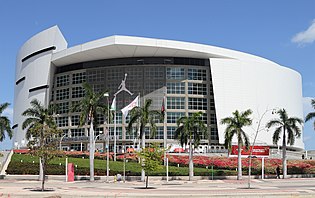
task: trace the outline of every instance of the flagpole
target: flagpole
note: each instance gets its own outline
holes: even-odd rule
[[[165,88],[164,95],[162,105],[163,105],[165,106],[161,108],[164,108],[164,113],[163,111],[164,115],[163,124],[164,140],[163,145],[164,143],[164,165],[166,165],[166,157],[167,141],[167,128],[166,124],[167,120],[166,103],[166,90]]]
[[[116,106],[117,108],[116,103],[116,94],[114,97],[114,103],[115,101],[114,107],[115,105],[114,114],[114,161],[116,161]]]

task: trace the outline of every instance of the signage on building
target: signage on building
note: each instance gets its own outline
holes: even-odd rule
[[[242,147],[241,152],[242,155],[248,155],[250,154],[250,150],[251,149],[252,149],[252,156],[269,156],[269,152],[270,150],[269,146],[251,146],[250,145],[250,149],[249,149],[247,151],[245,147],[246,146]],[[230,154],[233,155],[238,155],[238,146],[236,145],[232,145],[231,152]]]

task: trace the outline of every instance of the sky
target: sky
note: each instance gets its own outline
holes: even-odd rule
[[[3,114],[12,118],[15,78],[15,60],[17,52],[24,42],[34,35],[57,24],[67,41],[69,47],[97,39],[113,35],[124,35],[156,38],[185,41],[217,46],[236,50],[260,56],[297,71],[302,75],[303,83],[303,96],[304,114],[314,110],[310,104],[310,100],[315,97],[315,11],[315,0],[266,0],[262,1],[242,0],[235,1],[225,0],[193,0],[189,1],[181,0],[165,0],[153,1],[143,0],[125,1],[119,0],[111,1],[91,0],[87,1],[79,0],[56,0],[52,1],[32,0],[19,1],[15,0],[0,0],[0,7],[0,103],[10,102],[12,106]],[[312,123],[305,123],[304,134],[305,149],[315,150],[315,134]],[[0,144],[0,149],[6,149],[11,148],[12,143],[7,140]]]

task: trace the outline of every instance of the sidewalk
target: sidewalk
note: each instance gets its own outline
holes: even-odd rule
[[[137,181],[127,182],[107,183],[100,181],[91,182],[87,181],[65,182],[57,180],[49,180],[45,185],[49,192],[38,192],[33,190],[40,188],[40,182],[32,180],[13,180],[9,179],[1,180],[0,187],[0,197],[47,197],[51,198],[66,197],[126,197],[182,197],[239,197],[315,197],[315,179],[309,178],[273,179],[263,180],[253,179],[251,183],[252,189],[248,189],[248,181],[246,177],[242,180],[208,180],[184,181],[186,180],[168,182],[149,178],[149,189],[143,189],[146,183]]]

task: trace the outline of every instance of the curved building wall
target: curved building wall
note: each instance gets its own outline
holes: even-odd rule
[[[14,125],[13,142],[15,147],[25,147],[27,143],[25,139],[25,130],[22,130],[22,124],[25,119],[21,114],[25,110],[30,107],[30,101],[36,98],[43,104],[47,104],[50,90],[54,73],[54,68],[51,64],[51,57],[53,53],[67,48],[67,44],[58,28],[55,26],[36,35],[30,39],[21,47],[16,60],[16,68],[15,75],[16,83],[15,88],[13,121]]]
[[[295,116],[303,119],[302,100],[302,83],[300,74],[290,69],[278,65],[274,63],[265,63],[250,61],[245,61],[222,59],[210,59],[213,77],[214,91],[215,102],[216,102],[217,117],[222,118],[230,116],[232,112],[236,110],[243,111],[250,108],[253,112],[254,121],[252,126],[245,129],[252,139],[253,139],[257,130],[257,123],[261,118],[262,122],[257,138],[257,144],[266,145],[272,145],[272,138],[273,130],[266,131],[264,127],[268,121],[277,116],[272,114],[273,109],[285,108],[290,116]],[[225,125],[218,125],[220,143],[224,143],[224,135]],[[297,138],[293,146],[304,150],[303,134],[300,139]],[[278,145],[282,145],[281,138]]]

